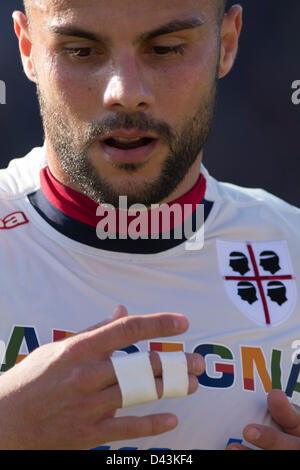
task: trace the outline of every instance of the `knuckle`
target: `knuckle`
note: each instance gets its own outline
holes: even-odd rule
[[[123,424],[123,426],[122,435],[124,432],[124,436],[126,436],[126,438],[134,438],[139,436],[140,427],[137,426],[136,421],[137,420],[131,419],[130,420],[126,420]]]
[[[128,338],[137,337],[141,334],[141,323],[139,318],[135,317],[136,318],[126,318],[122,319],[121,323],[122,333],[124,337],[124,338]]]
[[[156,435],[162,432],[161,420],[160,417],[154,415],[152,416],[145,416],[140,418],[129,420],[124,424],[125,429],[124,430],[127,438],[133,438],[147,436]]]
[[[60,343],[61,350],[63,357],[75,363],[81,360],[86,354],[88,350],[89,344],[88,339],[82,335],[75,335],[69,338],[60,341],[56,344]]]
[[[151,416],[153,417],[149,417],[148,424],[147,422],[149,435],[156,435],[160,433],[161,431],[161,418],[158,416]]]
[[[59,341],[56,342],[57,348],[59,349],[61,357],[67,359],[75,355],[78,348],[77,346],[78,342],[74,337],[70,338]]]
[[[73,428],[69,431],[72,433],[72,440],[79,443],[83,444],[87,442],[90,438],[92,434],[91,432],[90,425],[89,427],[86,423],[78,422],[72,427]]]
[[[127,420],[124,424],[124,433],[126,437],[130,439],[139,437],[143,437],[143,436],[156,434],[156,428],[154,423],[153,422],[154,420],[150,417],[145,417],[141,418],[135,418]]]
[[[169,330],[173,325],[168,316],[164,315],[157,315],[155,318],[155,329],[157,329],[161,334],[162,335],[169,333]]]
[[[89,372],[87,367],[81,366],[75,366],[77,367],[72,367],[68,377],[68,382],[73,391],[81,393],[85,392],[89,387]]]

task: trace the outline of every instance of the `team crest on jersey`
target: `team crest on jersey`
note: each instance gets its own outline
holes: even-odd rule
[[[286,241],[241,242],[217,240],[217,247],[220,266],[226,291],[233,303],[252,320],[262,325],[276,325],[286,320],[295,308],[297,297],[297,289],[288,246]]]

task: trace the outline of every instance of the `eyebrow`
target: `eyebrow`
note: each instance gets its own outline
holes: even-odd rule
[[[50,33],[55,34],[61,36],[72,36],[80,38],[89,39],[93,41],[97,41],[108,42],[108,38],[102,35],[91,32],[75,26],[60,26],[52,25],[47,28],[47,29]]]
[[[134,42],[134,44],[149,41],[159,36],[190,29],[194,29],[199,27],[203,25],[204,21],[197,17],[185,20],[174,20],[164,25],[162,25],[151,31],[143,33],[137,37],[137,38]],[[75,26],[60,26],[52,25],[47,28],[49,32],[57,35],[64,36],[72,36],[91,40],[105,43],[109,43],[112,41],[109,38],[103,35],[94,33]]]
[[[198,28],[204,24],[204,21],[198,17],[194,17],[186,20],[174,20],[151,31],[142,34],[137,38],[137,42],[145,42],[155,38],[159,36],[173,33],[185,30]]]

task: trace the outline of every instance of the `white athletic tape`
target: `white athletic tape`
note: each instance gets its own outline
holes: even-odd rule
[[[124,408],[139,404],[150,402],[158,400],[157,392],[151,364],[148,353],[134,353],[126,356],[115,357],[111,357],[113,365],[122,394],[122,407]]]
[[[158,352],[162,365],[163,389],[163,394],[162,398],[171,398],[182,397],[187,396],[188,392],[189,383],[187,362],[185,354],[179,351],[177,352]]]

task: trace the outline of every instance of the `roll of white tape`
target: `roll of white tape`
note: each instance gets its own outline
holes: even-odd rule
[[[135,353],[125,356],[115,357],[111,357],[112,362],[122,394],[122,407],[124,408],[139,404],[156,401],[158,398],[153,372],[148,353]]]
[[[188,395],[189,380],[188,375],[188,369],[187,364],[186,357],[184,353],[180,351],[176,352],[158,352],[162,365],[163,389],[163,393],[162,398],[170,398],[183,397]]]

